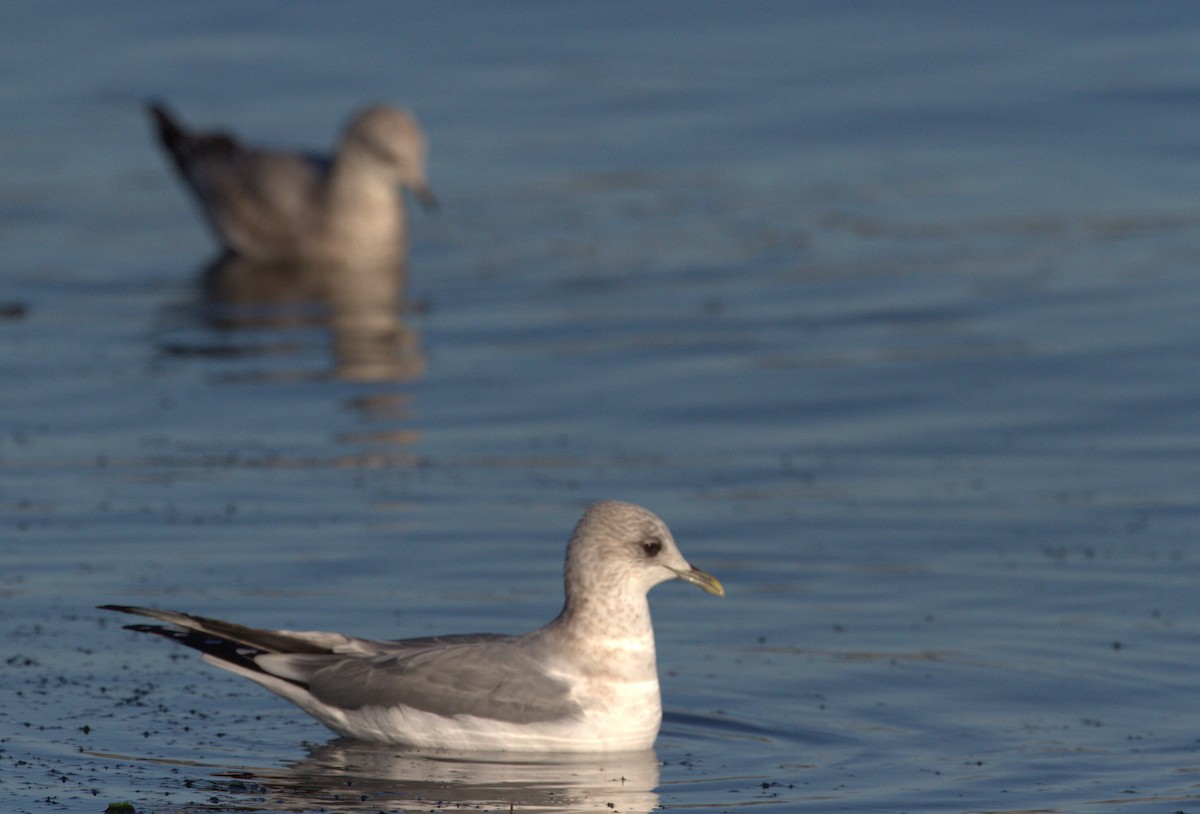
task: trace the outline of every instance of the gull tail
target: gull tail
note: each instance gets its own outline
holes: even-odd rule
[[[173,145],[177,145],[188,135],[164,105],[156,101],[151,101],[146,104],[147,109],[155,123],[159,140],[174,153]]]
[[[310,638],[281,631],[252,628],[220,620],[173,611],[122,605],[103,605],[99,608],[148,617],[168,624],[172,627],[144,624],[126,625],[126,629],[159,635],[201,652],[211,661],[239,668],[238,673],[267,673],[257,662],[257,657],[269,654],[300,654],[329,655],[333,653],[332,647],[315,642]]]

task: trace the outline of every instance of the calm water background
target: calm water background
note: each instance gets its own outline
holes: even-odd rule
[[[141,811],[317,810],[616,810],[1193,812],[1200,809],[1200,558],[1195,541],[1200,503],[1200,6],[1168,3],[330,4],[5,3],[0,102],[0,371],[0,806],[9,811],[95,811],[128,799]],[[607,497],[636,500],[664,516],[690,560],[726,581],[724,602],[674,583],[653,592],[667,718],[655,752],[559,765],[414,755],[342,742],[283,702],[92,609],[104,601],[170,606],[275,627],[338,629],[376,637],[533,628],[558,611],[562,546],[583,505]],[[201,308],[195,282],[213,244],[152,143],[138,100],[169,99],[191,123],[230,126],[266,142],[323,147],[355,106],[382,98],[410,106],[428,127],[440,214],[413,214],[407,327],[413,365],[384,382],[347,376],[321,323],[230,328]]]

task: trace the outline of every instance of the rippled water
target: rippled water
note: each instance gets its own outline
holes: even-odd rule
[[[655,808],[871,811],[1196,811],[1200,716],[1195,712],[1200,456],[1199,278],[1200,12],[1174,3],[603,5],[62,5],[14,7],[2,36],[10,82],[0,101],[7,173],[0,187],[0,371],[0,798],[6,811],[97,811],[124,799],[143,811],[650,810]],[[565,761],[409,753],[340,741],[287,704],[92,609],[102,602],[154,603],[271,627],[325,628],[378,637],[533,628],[558,611],[562,546],[583,505],[607,496],[638,501],[666,518],[687,556],[727,584],[724,601],[672,583],[652,594],[667,717],[654,753]],[[151,141],[139,100],[166,98],[191,122],[234,127],[265,141],[322,148],[355,106],[381,98],[410,106],[427,126],[439,214],[413,213],[407,306],[379,333],[325,305],[210,303],[198,284],[214,246]]]

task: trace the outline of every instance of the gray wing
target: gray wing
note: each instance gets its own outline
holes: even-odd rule
[[[268,260],[287,255],[296,243],[319,219],[321,176],[316,166],[296,155],[255,151],[240,151],[222,160],[205,161],[191,166],[190,178],[214,228],[229,247],[252,259]]]
[[[258,629],[188,613],[108,604],[104,609],[150,617],[173,626],[132,625],[131,629],[163,636],[231,665],[250,677],[257,672],[306,687],[314,698],[329,705],[350,710],[366,707],[403,705],[442,716],[469,715],[517,723],[559,720],[577,715],[581,710],[570,698],[568,684],[548,674],[525,638],[493,634],[474,634],[390,641],[372,641],[325,633],[303,633]]]
[[[312,695],[325,703],[346,709],[374,706],[404,705],[443,716],[466,715],[517,723],[558,720],[579,714],[581,708],[569,698],[569,685],[547,673],[542,663],[530,656],[519,637],[481,635],[395,642],[398,651],[370,658],[293,657],[316,663],[319,658],[328,662],[309,674],[306,682]]]
[[[180,175],[195,194],[214,230],[228,247],[252,259],[271,260],[287,254],[296,240],[311,227],[321,206],[321,187],[327,172],[328,162],[300,154],[251,149],[226,133],[193,133],[184,129],[161,104],[151,104],[150,110],[158,129],[159,138]]]

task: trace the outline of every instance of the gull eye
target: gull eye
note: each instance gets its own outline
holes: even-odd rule
[[[642,548],[647,557],[654,557],[658,555],[662,548],[663,544],[661,539],[657,537],[650,537],[641,543]]]

